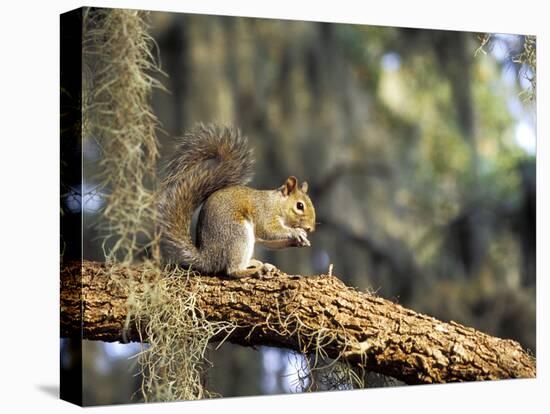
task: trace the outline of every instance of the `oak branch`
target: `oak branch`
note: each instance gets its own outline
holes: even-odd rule
[[[269,345],[304,352],[313,352],[319,332],[328,332],[330,340],[323,345],[329,357],[342,357],[369,370],[395,378],[410,384],[487,380],[511,378],[534,378],[536,374],[535,361],[517,342],[494,337],[454,322],[446,323],[370,294],[347,286],[334,276],[298,276],[279,274],[238,280],[204,276],[191,278],[191,283],[201,283],[197,304],[210,321],[234,323],[237,327],[226,340],[245,346]],[[91,340],[118,341],[123,339],[123,328],[127,314],[126,304],[128,292],[112,283],[103,263],[85,261],[81,263],[63,264],[61,271],[61,336],[66,337],[80,337]],[[117,269],[119,276],[140,282],[142,276],[139,266]],[[135,334],[130,340],[139,339]]]

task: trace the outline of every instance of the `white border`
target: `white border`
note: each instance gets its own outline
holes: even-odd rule
[[[9,413],[35,409],[40,412],[72,412],[78,409],[49,395],[41,387],[55,385],[58,381],[58,196],[58,144],[59,14],[83,5],[77,1],[35,2],[20,0],[3,5],[1,87],[2,110],[0,156],[2,184],[1,238],[3,267],[1,287],[2,325],[1,355],[2,361],[2,409]],[[179,2],[164,0],[127,0],[123,1],[89,1],[87,5],[295,19],[460,30],[534,34],[538,36],[538,193],[537,212],[549,211],[548,198],[541,190],[546,186],[548,147],[544,138],[550,139],[546,120],[541,115],[548,112],[548,26],[542,1],[401,1],[389,0],[370,2],[340,0],[336,2],[290,1],[265,2],[188,0]],[[541,247],[548,245],[548,220],[538,213],[538,290],[537,294],[538,356],[538,379],[440,386],[425,386],[291,396],[237,398],[209,401],[104,407],[104,412],[180,412],[184,410],[203,410],[226,413],[244,409],[279,413],[301,410],[335,413],[343,410],[369,412],[464,412],[486,410],[493,412],[541,412],[543,389],[549,390],[548,365],[544,347],[544,300],[548,298],[548,286],[540,276],[549,272],[548,259]]]

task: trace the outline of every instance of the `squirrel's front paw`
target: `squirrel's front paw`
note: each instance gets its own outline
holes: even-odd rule
[[[296,247],[308,247],[312,245],[307,237],[307,233],[304,229],[300,228],[293,228],[292,231],[292,238],[294,242]]]

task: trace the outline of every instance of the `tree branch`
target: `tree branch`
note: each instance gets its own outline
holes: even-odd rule
[[[201,276],[191,278],[191,283],[201,283],[197,304],[209,320],[231,322],[238,326],[227,339],[231,342],[247,346],[265,345],[282,347],[302,352],[314,352],[320,332],[325,332],[324,349],[331,358],[342,357],[369,370],[396,378],[409,384],[535,377],[535,359],[523,350],[517,342],[496,338],[454,322],[446,323],[402,307],[387,300],[346,286],[335,276],[293,276],[282,273],[277,275],[237,279]],[[61,335],[65,337],[80,337],[91,340],[122,341],[128,292],[112,282],[104,264],[86,261],[82,263],[63,264],[61,271]],[[144,278],[139,265],[131,268],[118,267],[110,272],[137,282],[139,287]],[[129,340],[138,340],[138,335],[132,333]]]

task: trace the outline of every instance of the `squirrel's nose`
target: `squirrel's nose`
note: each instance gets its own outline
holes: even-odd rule
[[[313,231],[313,228],[311,226],[307,225],[303,227],[304,230],[309,233]]]

